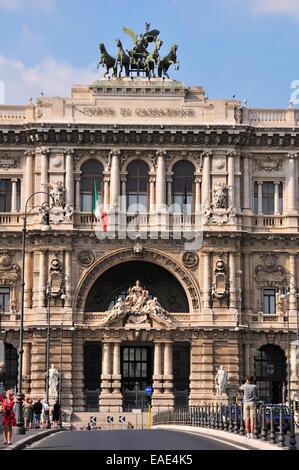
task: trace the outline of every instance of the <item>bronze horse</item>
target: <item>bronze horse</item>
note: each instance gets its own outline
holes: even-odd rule
[[[148,78],[152,78],[151,77],[155,78],[155,68],[158,63],[159,59],[159,52],[163,44],[163,41],[158,38],[157,38],[155,42],[155,46],[154,50],[151,54],[150,53],[146,59],[146,73]]]
[[[126,78],[130,76],[130,66],[131,62],[130,58],[125,52],[122,45],[121,41],[117,38],[116,43],[116,44],[118,48],[118,53],[116,61],[116,66],[120,64],[120,68],[119,77],[121,77],[122,72],[124,67],[125,69]]]
[[[179,62],[177,59],[177,55],[176,55],[178,47],[178,45],[173,45],[168,55],[162,59],[158,61],[158,75],[161,79],[163,74],[164,75],[169,79],[168,70],[171,65],[177,65],[176,71],[177,70],[179,70]]]
[[[109,70],[113,68],[113,75],[111,76],[116,77],[117,75],[117,63],[116,59],[109,55],[103,43],[100,43],[99,46],[101,54],[100,61],[98,65],[98,69],[101,64],[108,69],[104,75],[104,77],[109,74]]]

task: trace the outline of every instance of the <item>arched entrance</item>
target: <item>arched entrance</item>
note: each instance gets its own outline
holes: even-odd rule
[[[279,346],[273,345],[263,345],[257,352],[255,356],[255,375],[259,391],[259,400],[266,401],[269,403],[282,403],[283,399],[283,384],[286,379],[286,358],[283,350]]]
[[[189,312],[189,307],[188,300],[183,288],[176,278],[167,270],[155,264],[142,261],[131,261],[112,267],[96,280],[87,297],[85,308],[85,312],[102,312],[111,309],[119,297],[124,297],[130,286],[134,285],[137,279],[140,281],[143,287],[147,290],[152,297],[157,297],[162,305],[167,311],[177,313],[185,313]]]

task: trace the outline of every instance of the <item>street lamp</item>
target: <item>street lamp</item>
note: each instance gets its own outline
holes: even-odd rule
[[[73,318],[73,310],[69,310],[65,312],[64,312],[61,323],[61,328],[60,349],[60,370],[59,391],[58,397],[59,407],[59,427],[62,427],[62,368],[63,346],[63,332],[64,322],[67,320],[72,320]],[[75,331],[74,322],[75,321],[72,321],[72,325],[70,329],[70,331]]]
[[[26,246],[27,226],[28,218],[34,209],[39,208],[43,215],[43,223],[45,227],[45,231],[51,230],[50,223],[50,208],[47,202],[44,203],[40,206],[36,206],[28,211],[28,205],[32,198],[41,194],[46,195],[48,199],[52,196],[48,193],[41,191],[39,191],[32,194],[26,201],[23,220],[22,237],[22,263],[21,286],[21,304],[20,327],[19,341],[18,370],[17,397],[15,413],[16,415],[16,426],[15,434],[25,434],[26,431],[24,427],[23,408],[22,378],[23,366],[23,353],[24,325],[25,292],[25,254]]]
[[[289,405],[291,402],[291,393],[290,386],[291,388],[290,369],[291,369],[290,364],[290,328],[289,317],[290,309],[288,309],[287,318],[287,349],[288,371],[288,399]],[[299,347],[299,289],[296,285],[289,281],[290,286],[294,288],[296,292],[295,297],[296,295],[296,328],[297,348],[297,352]],[[283,287],[281,289],[280,296],[281,300],[285,300],[291,295],[291,291],[290,287],[287,288]],[[299,371],[298,369],[297,374],[298,388],[299,386]],[[294,275],[290,273],[285,273],[295,279],[296,279]],[[298,399],[299,397],[299,390],[298,392]]]

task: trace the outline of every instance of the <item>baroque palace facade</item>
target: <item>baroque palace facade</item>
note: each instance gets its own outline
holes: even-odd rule
[[[17,384],[17,361],[21,305],[22,225],[26,200],[35,192],[40,193],[30,199],[25,259],[25,299],[23,377],[24,392],[34,399],[45,397],[45,387],[48,308],[46,298],[47,286],[51,285],[50,322],[50,363],[62,372],[62,405],[78,412],[99,407],[104,410],[133,405],[136,382],[142,391],[148,385],[153,386],[153,409],[176,403],[199,404],[216,398],[215,376],[221,365],[228,373],[228,398],[235,396],[242,381],[249,373],[256,376],[261,399],[281,402],[290,383],[291,398],[297,398],[298,384],[296,364],[299,193],[298,180],[299,113],[294,109],[276,110],[250,109],[236,100],[208,100],[202,87],[187,87],[174,80],[117,78],[100,80],[89,86],[73,86],[71,98],[42,98],[23,106],[0,106],[0,302],[1,306],[0,349],[4,367],[0,379],[7,388]],[[50,222],[51,230],[45,230],[38,208],[46,201],[48,191],[57,196],[56,205],[65,203],[74,209],[61,223]],[[108,232],[104,231],[93,215],[93,203],[95,186],[108,216]],[[61,287],[57,283],[61,272],[67,299],[61,300]],[[137,303],[144,294],[148,303]]]

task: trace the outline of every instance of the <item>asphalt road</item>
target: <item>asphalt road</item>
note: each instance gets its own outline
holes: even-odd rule
[[[124,451],[133,450],[165,450],[169,451],[176,450],[237,450],[236,446],[230,445],[230,443],[221,442],[208,438],[180,432],[161,430],[146,430],[140,431],[136,430],[114,431],[105,431],[65,431],[48,437],[34,444],[26,449],[34,451],[41,450],[106,450]]]

